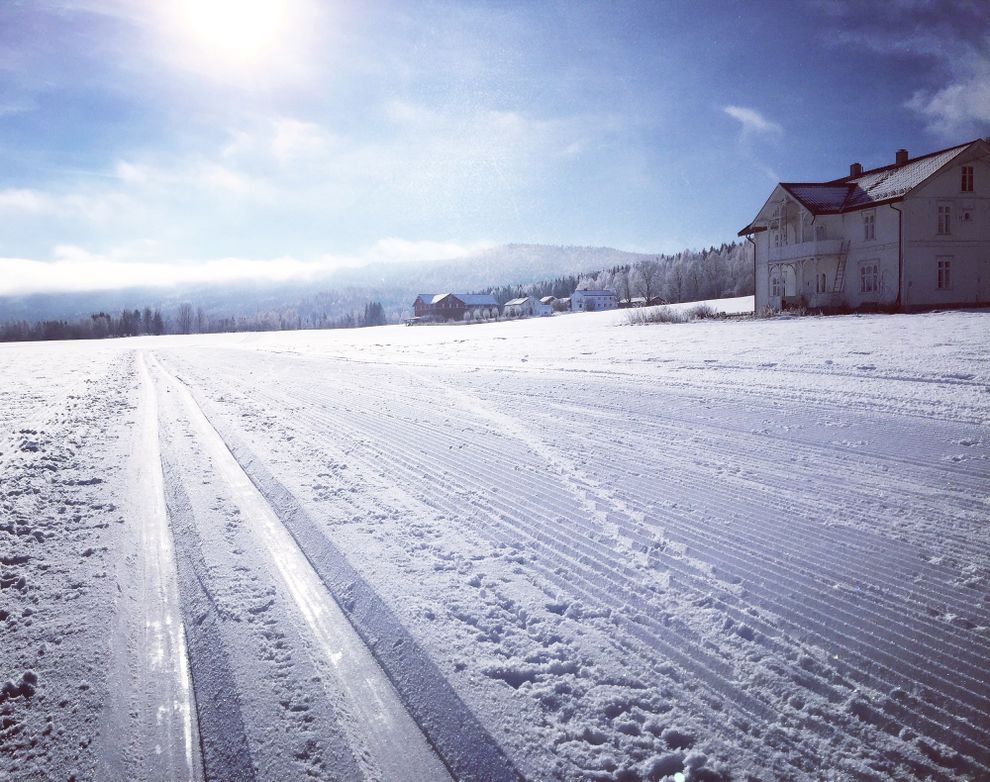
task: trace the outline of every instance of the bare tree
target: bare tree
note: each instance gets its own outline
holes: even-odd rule
[[[187,303],[182,303],[179,308],[176,321],[176,329],[179,334],[190,334],[193,322],[193,309],[191,304]]]
[[[200,306],[196,311],[196,333],[206,333],[208,330],[209,320],[204,311]]]
[[[673,267],[670,278],[675,297],[675,301],[679,302],[684,300],[684,270],[682,264],[678,264]]]
[[[657,262],[649,260],[644,260],[637,263],[635,267],[637,288],[648,304],[655,293],[657,285],[660,268]]]
[[[623,269],[614,276],[613,281],[621,300],[631,303],[632,295],[632,289],[631,276],[629,270]]]

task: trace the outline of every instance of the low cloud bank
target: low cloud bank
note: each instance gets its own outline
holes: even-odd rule
[[[126,288],[248,283],[274,283],[303,282],[321,278],[343,269],[358,268],[371,264],[440,261],[472,256],[492,247],[488,242],[462,244],[455,242],[421,241],[388,238],[377,241],[363,253],[352,255],[326,255],[307,260],[287,256],[269,259],[252,259],[228,257],[196,262],[168,261],[131,261],[120,257],[95,255],[77,247],[57,247],[52,260],[0,258],[0,297],[46,293],[71,293],[122,290]]]

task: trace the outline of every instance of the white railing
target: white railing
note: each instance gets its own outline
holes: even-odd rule
[[[776,247],[769,248],[769,262],[776,262],[787,261],[820,256],[837,255],[841,253],[842,239],[819,239]]]

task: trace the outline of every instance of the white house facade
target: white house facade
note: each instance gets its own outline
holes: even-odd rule
[[[616,293],[609,290],[586,290],[580,289],[573,292],[570,301],[571,311],[592,311],[616,309],[618,305]]]
[[[820,183],[779,183],[754,220],[738,233],[754,245],[755,310],[803,305],[811,307],[889,307],[902,309],[990,304],[990,145],[982,139],[911,159],[906,150],[897,150],[894,164],[866,171],[854,162],[847,177]]]
[[[531,295],[510,300],[506,302],[503,308],[503,315],[508,318],[531,317],[535,314],[538,303]]]

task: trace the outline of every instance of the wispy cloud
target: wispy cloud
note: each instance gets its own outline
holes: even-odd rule
[[[83,190],[72,192],[58,192],[54,193],[33,189],[13,189],[0,190],[0,215],[30,215],[78,218],[95,223],[104,221],[119,213],[129,205],[129,197],[121,192],[103,190]]]
[[[730,105],[723,107],[724,113],[741,123],[743,133],[751,133],[773,135],[783,134],[783,129],[781,125],[766,118],[756,109],[741,106]]]

